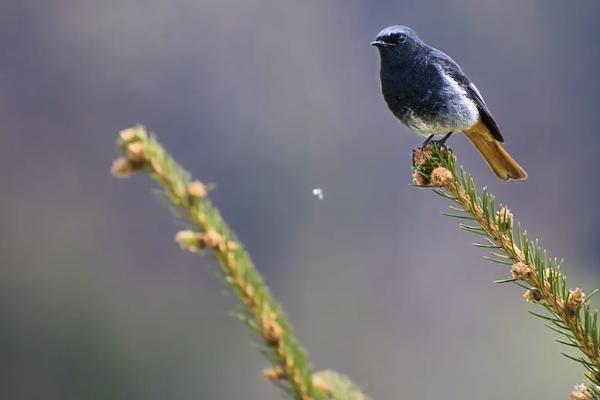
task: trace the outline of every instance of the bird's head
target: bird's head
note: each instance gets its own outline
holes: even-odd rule
[[[387,56],[392,56],[396,58],[402,58],[410,55],[414,53],[422,42],[418,37],[413,30],[405,26],[395,25],[386,28],[379,32],[375,40],[369,44],[377,47],[382,57]]]

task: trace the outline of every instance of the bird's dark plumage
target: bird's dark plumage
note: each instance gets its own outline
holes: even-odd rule
[[[443,135],[455,131],[464,131],[493,168],[497,175],[503,179],[524,179],[526,174],[499,144],[504,141],[497,124],[478,89],[453,59],[444,53],[424,43],[410,28],[396,25],[386,28],[380,32],[371,44],[379,48],[381,63],[380,74],[383,96],[392,113],[411,129],[423,135]]]

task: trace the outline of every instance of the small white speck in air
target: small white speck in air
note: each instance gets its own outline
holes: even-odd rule
[[[321,200],[324,198],[323,189],[321,188],[315,188],[312,190],[312,194],[320,200]]]

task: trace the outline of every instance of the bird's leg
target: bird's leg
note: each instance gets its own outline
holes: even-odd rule
[[[445,143],[452,134],[453,133],[452,131],[448,133],[441,139],[437,140],[430,140],[432,135],[427,139],[426,143],[430,142],[433,143],[437,144],[440,147],[445,147]]]
[[[426,146],[432,141],[432,139],[434,136],[432,133],[423,143],[421,147],[425,147]]]
[[[444,146],[446,141],[447,141],[449,137],[453,134],[452,130],[451,132],[447,133],[444,137],[437,142],[439,144],[442,146]]]

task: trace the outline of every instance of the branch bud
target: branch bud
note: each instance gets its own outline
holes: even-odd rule
[[[445,187],[451,184],[454,180],[452,173],[448,169],[444,167],[438,166],[432,171],[430,179],[430,185],[437,187]]]
[[[206,197],[207,193],[207,191],[205,186],[201,181],[197,180],[196,180],[192,182],[191,182],[188,187],[188,192],[189,196],[196,198],[202,198]]]
[[[527,290],[523,296],[527,302],[532,303],[537,303],[544,299],[540,291],[536,288],[532,288],[532,289]]]
[[[272,367],[274,368],[270,368],[263,370],[263,376],[268,380],[272,382],[275,382],[283,380],[285,378],[285,374],[284,370],[280,367]]]
[[[129,159],[133,162],[140,163],[145,161],[145,145],[141,142],[138,141],[127,144],[127,155]]]
[[[117,159],[113,163],[111,167],[111,173],[114,177],[119,178],[127,178],[138,170],[134,167],[128,159],[122,157]]]
[[[205,247],[205,242],[202,234],[188,230],[176,232],[175,240],[179,245],[182,249],[187,250],[192,252],[196,252]]]
[[[533,271],[529,266],[522,262],[518,262],[514,264],[513,263],[511,270],[512,277],[516,279],[523,280],[527,280],[532,276],[533,272]]]
[[[282,333],[282,329],[279,323],[275,319],[276,315],[267,311],[261,315],[261,322],[263,330],[263,336],[267,342],[274,343],[280,340]]]
[[[123,141],[128,142],[135,140],[142,140],[146,138],[147,134],[144,126],[140,125],[136,125],[136,126],[123,130],[119,133],[120,137]]]
[[[418,186],[425,186],[428,184],[426,179],[423,176],[419,170],[415,169],[413,175],[413,183]]]
[[[204,236],[204,238],[208,246],[216,250],[220,250],[224,248],[224,244],[223,237],[218,233],[214,230],[210,229]]]
[[[570,395],[570,400],[594,400],[595,398],[591,390],[584,384],[577,384],[579,385],[575,385]]]
[[[573,314],[579,310],[582,305],[584,300],[585,294],[580,288],[577,288],[571,291],[570,291],[567,302],[567,310]]]

